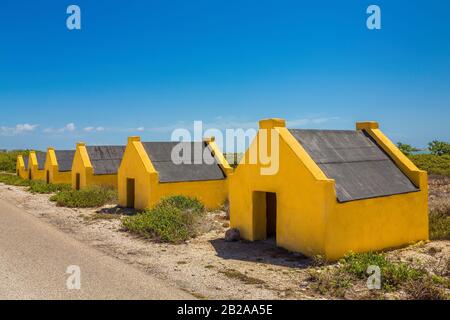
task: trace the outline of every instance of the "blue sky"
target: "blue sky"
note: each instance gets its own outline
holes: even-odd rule
[[[283,117],[293,126],[309,128],[353,129],[355,120],[376,120],[392,139],[423,147],[433,139],[450,140],[450,23],[450,1],[377,1],[352,0],[344,1],[275,1],[195,0],[119,1],[109,0],[35,1],[11,0],[1,2],[0,14],[0,149],[24,148],[43,149],[50,145],[59,148],[73,148],[75,142],[81,140],[91,144],[125,144],[128,135],[141,135],[144,140],[169,140],[172,130],[179,127],[191,127],[194,120],[202,120],[206,127],[233,128],[256,126],[259,119],[270,117]],[[69,31],[66,27],[66,9],[71,3],[81,7],[81,30]],[[366,29],[366,9],[372,3],[381,7],[382,30]]]

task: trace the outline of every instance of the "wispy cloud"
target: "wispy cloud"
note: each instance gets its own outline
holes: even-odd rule
[[[74,123],[69,123],[64,126],[65,127],[57,128],[48,128],[44,129],[44,132],[47,133],[59,133],[70,132],[74,132],[76,129],[76,127]]]
[[[13,127],[1,126],[0,129],[0,135],[7,136],[12,136],[19,135],[25,133],[33,132],[38,126],[37,124],[30,124],[26,123],[24,124],[17,124],[17,125]]]
[[[203,121],[202,125],[204,130],[209,129],[216,129],[220,130],[233,129],[257,129],[259,125],[259,121],[257,120],[252,121],[239,119],[234,117],[217,117],[211,121]],[[311,117],[299,118],[287,121],[287,126],[292,128],[323,124],[324,123],[338,120],[341,118],[333,116],[334,117]],[[171,132],[177,129],[182,128],[189,130],[193,129],[194,121],[190,122],[181,121],[164,126],[146,128],[145,131],[152,132],[166,133]]]
[[[86,132],[92,133],[101,132],[105,131],[105,128],[101,126],[96,127],[92,126],[88,126],[89,127],[85,127],[83,130]]]

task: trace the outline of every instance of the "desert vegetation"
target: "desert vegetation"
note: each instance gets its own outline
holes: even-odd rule
[[[436,300],[445,300],[449,298],[448,291],[450,288],[450,281],[448,277],[448,270],[444,268],[430,272],[422,266],[397,260],[395,260],[383,253],[365,253],[357,254],[351,253],[336,264],[324,265],[314,268],[309,269],[309,279],[311,282],[311,288],[322,295],[343,298],[352,293],[357,286],[365,287],[367,283],[368,275],[367,271],[370,265],[379,268],[380,281],[378,284],[370,280],[376,278],[369,278],[371,284],[375,286],[379,285],[379,290],[370,291],[366,293],[374,295],[381,299],[387,294],[401,291],[407,299]]]
[[[47,184],[46,182],[37,180],[36,181],[32,180],[34,181],[28,181],[29,183],[29,191],[33,193],[46,194],[50,194],[69,190],[71,189],[71,185],[67,184]]]
[[[59,206],[74,208],[83,208],[100,207],[107,204],[117,203],[117,192],[113,189],[109,187],[95,186],[90,187],[80,190],[73,190],[70,184],[48,184],[43,181],[35,180],[29,180],[23,179],[13,174],[5,173],[0,173],[0,182],[9,185],[24,187],[28,187],[26,190],[32,193],[45,194],[53,194],[49,200],[54,202]]]
[[[103,206],[107,204],[113,204],[117,202],[117,191],[110,187],[98,186],[92,186],[79,190],[67,189],[59,191],[49,199],[54,202],[59,206],[67,207],[72,208],[92,208],[99,207]]]
[[[163,242],[176,243],[181,243],[195,236],[199,233],[199,229],[202,224],[202,220],[205,216],[205,210],[203,205],[196,199],[190,198],[183,196],[172,196],[161,200],[154,208],[145,211],[134,216],[124,218],[123,223],[124,229],[140,236],[154,240]]]
[[[429,143],[427,149],[423,150],[404,143],[398,142],[397,145],[400,150],[414,162],[417,167],[428,172],[430,174],[439,175],[450,176],[450,144],[446,142],[436,140]],[[420,152],[428,152],[426,153],[418,153]]]
[[[28,156],[29,152],[28,150],[15,150],[11,151],[6,151],[0,152],[0,172],[15,172],[16,170],[16,166],[17,156],[22,154],[25,158],[26,157]]]

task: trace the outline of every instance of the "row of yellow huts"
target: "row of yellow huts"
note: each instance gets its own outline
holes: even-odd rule
[[[180,144],[176,142],[144,142],[138,137],[130,137],[126,146],[89,146],[79,142],[74,150],[56,150],[50,147],[46,153],[30,152],[28,158],[19,156],[17,160],[17,174],[25,179],[43,180],[49,183],[71,183],[75,190],[92,185],[108,185],[118,189],[120,206],[140,209],[151,208],[163,197],[171,195],[183,195],[197,198],[209,209],[219,209],[228,199],[231,227],[239,229],[242,238],[253,241],[274,237],[278,246],[310,256],[320,255],[329,260],[335,260],[350,252],[372,251],[401,246],[428,239],[427,173],[420,170],[379,130],[377,122],[361,122],[356,124],[356,130],[303,130],[286,128],[284,119],[267,119],[260,121],[260,129],[235,171],[230,166],[212,138],[199,142],[184,142],[183,150],[190,150],[193,158],[198,151],[204,161],[178,164],[172,161],[172,152]],[[270,156],[272,145],[270,138],[279,137],[277,170],[268,174],[264,172],[268,164],[254,155],[264,148]]]

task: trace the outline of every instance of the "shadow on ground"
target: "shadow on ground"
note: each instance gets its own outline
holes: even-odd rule
[[[113,206],[115,207],[110,207],[102,208],[96,211],[96,213],[102,214],[121,215],[126,215],[130,216],[138,213],[140,212],[132,208],[126,208],[118,206]]]
[[[263,241],[256,241],[252,242],[248,241],[226,242],[223,238],[211,240],[210,242],[214,248],[218,256],[224,259],[228,259],[245,261],[296,268],[304,269],[311,266],[313,262],[311,259],[301,254],[290,252],[282,248],[276,247],[275,240],[271,239]]]

